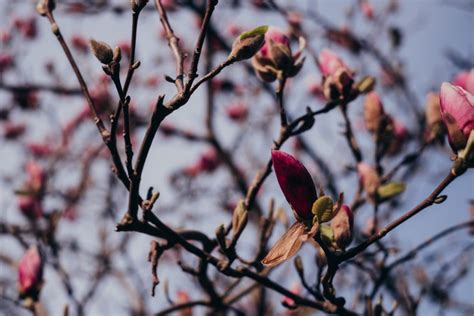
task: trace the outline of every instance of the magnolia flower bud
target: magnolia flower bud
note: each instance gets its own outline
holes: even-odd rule
[[[442,119],[447,129],[449,142],[452,148],[456,152],[462,149],[465,147],[470,134],[474,128],[474,96],[459,86],[454,86],[445,82],[441,85],[440,98],[440,106]]]
[[[380,185],[380,179],[375,169],[367,164],[365,163],[359,163],[357,166],[358,173],[359,175],[359,179],[365,191],[369,196],[370,198],[374,199],[376,195],[377,190]]]
[[[43,267],[44,265],[42,257],[37,246],[31,246],[26,252],[20,261],[18,267],[18,284],[19,292],[21,297],[29,297],[36,300],[40,291],[42,285],[43,279]]]
[[[99,61],[103,64],[107,65],[112,61],[113,57],[113,51],[111,47],[107,44],[105,42],[97,41],[91,39],[90,42],[93,53]]]
[[[239,37],[236,38],[232,46],[232,50],[228,58],[234,58],[236,61],[248,59],[255,55],[264,45],[265,41],[265,35],[268,29],[268,26],[260,26],[250,31],[242,33]]]
[[[234,103],[227,107],[225,111],[225,112],[228,118],[234,121],[240,122],[245,121],[248,115],[248,108],[245,103]]]
[[[332,50],[324,48],[325,49],[322,49],[318,57],[319,64],[322,72],[323,76],[329,76],[333,74],[337,69],[342,68],[348,68],[345,64]]]
[[[343,250],[350,244],[352,240],[353,220],[353,214],[349,206],[344,203],[341,208],[337,214],[331,222],[331,227],[333,231],[333,239],[336,244],[339,248]]]
[[[379,127],[381,121],[384,115],[384,109],[381,101],[379,95],[375,92],[370,92],[366,97],[364,103],[364,119],[365,125],[368,131],[372,133],[376,133]]]
[[[272,150],[272,160],[276,176],[281,189],[286,199],[297,215],[303,219],[310,219],[313,217],[312,210],[313,203],[317,198],[316,190],[311,176],[302,163],[292,156],[282,151],[276,150]]]
[[[452,83],[454,85],[460,86],[461,87],[467,91],[472,94],[474,94],[474,68],[469,71],[464,71],[458,74],[455,78]]]
[[[284,77],[293,77],[299,72],[305,60],[300,56],[306,44],[305,40],[301,36],[299,50],[294,54],[292,54],[289,37],[276,27],[270,27],[265,34],[265,43],[254,57],[252,60],[252,64],[259,78],[264,81],[271,82],[278,78],[281,79]]]
[[[322,49],[318,58],[320,68],[323,75],[323,92],[325,97],[329,100],[336,100],[342,97],[347,97],[353,90],[354,79],[353,78],[353,71],[350,70],[338,56],[328,49]]]

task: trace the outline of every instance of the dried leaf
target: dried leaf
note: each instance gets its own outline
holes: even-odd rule
[[[304,223],[299,222],[295,222],[288,230],[275,244],[270,250],[266,256],[262,261],[263,264],[271,267],[275,266],[284,261],[290,258],[296,254],[301,247],[304,240],[307,239],[306,227]]]

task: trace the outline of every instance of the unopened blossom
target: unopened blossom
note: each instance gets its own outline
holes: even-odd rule
[[[331,223],[331,227],[333,231],[333,239],[336,244],[339,248],[343,250],[351,243],[353,234],[353,214],[349,206],[344,203],[341,208],[334,218],[332,219]]]
[[[44,212],[43,209],[41,200],[36,196],[32,195],[18,195],[17,200],[17,204],[19,209],[23,215],[29,219],[33,220],[42,217]]]
[[[0,73],[1,73],[7,70],[13,66],[14,60],[12,55],[7,53],[1,52],[0,55]]]
[[[359,174],[359,179],[365,191],[372,199],[375,197],[377,189],[380,185],[380,179],[375,169],[371,166],[365,163],[359,163],[357,166],[358,176]]]
[[[388,155],[395,155],[400,152],[401,149],[407,140],[409,136],[409,133],[407,129],[404,124],[400,121],[396,119],[392,119],[391,123],[393,127],[392,135],[387,152]]]
[[[228,118],[234,121],[241,122],[245,120],[247,118],[248,114],[248,108],[246,104],[242,103],[234,103],[232,104],[226,108],[225,112]]]
[[[18,268],[18,286],[21,297],[30,297],[34,299],[37,299],[40,290],[43,282],[43,270],[44,264],[43,259],[39,251],[38,247],[32,245],[25,253],[19,263]]]
[[[474,128],[474,96],[459,86],[450,85],[452,84],[445,82],[441,85],[440,96],[440,106],[442,118],[448,132],[448,141],[455,152],[465,147],[470,134]]]
[[[354,79],[353,78],[354,72],[348,68],[342,60],[335,53],[328,49],[323,49],[320,53],[318,58],[320,69],[323,75],[323,93],[327,100],[336,100],[342,97],[344,98],[349,96],[353,90]]]
[[[305,43],[303,39],[300,39],[300,49],[293,55],[290,45],[290,38],[283,32],[275,27],[269,27],[265,34],[265,43],[255,55],[252,60],[252,64],[258,76],[264,81],[271,82],[277,79],[281,79],[295,76],[299,72],[303,65],[304,60],[301,56]]]
[[[378,131],[381,122],[384,116],[384,109],[378,93],[374,92],[369,92],[365,98],[364,105],[364,120],[366,128],[369,132],[374,133]]]
[[[458,74],[457,74],[452,83],[454,85],[459,86],[466,90],[467,91],[472,94],[474,94],[474,68],[469,71],[464,71]]]
[[[425,113],[426,127],[425,134],[425,138],[428,143],[434,140],[438,140],[442,141],[445,131],[444,125],[442,119],[440,108],[440,100],[439,93],[431,92],[426,96]]]
[[[317,197],[316,190],[311,176],[302,163],[292,156],[280,150],[272,150],[272,161],[276,176],[281,189],[286,199],[297,215],[303,219],[310,219],[313,217],[312,210],[312,206]]]
[[[360,3],[360,8],[364,16],[368,19],[373,19],[374,17],[374,9],[372,4],[367,0],[362,0]]]
[[[86,53],[89,51],[89,41],[84,37],[80,35],[76,34],[72,36],[71,40],[71,44],[73,48],[80,52],[85,54]]]

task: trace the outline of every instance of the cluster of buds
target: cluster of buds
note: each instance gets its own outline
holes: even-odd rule
[[[456,154],[470,165],[474,163],[474,96],[470,93],[459,86],[454,86],[446,82],[441,85],[440,98],[440,106],[442,119],[447,129],[449,143]]]
[[[43,275],[44,261],[39,249],[35,246],[31,246],[25,253],[19,263],[18,268],[18,287],[19,293],[21,298],[29,298],[35,301],[37,300],[43,283]]]
[[[323,242],[336,251],[344,251],[352,240],[353,218],[350,207],[343,203],[343,194],[341,193],[336,203],[328,196],[321,192],[319,198],[311,176],[302,163],[292,156],[282,151],[272,150],[272,160],[276,176],[281,189],[286,199],[292,208],[297,221],[289,229],[276,243],[262,261],[263,264],[271,266],[281,263],[297,253],[303,242],[319,233]]]
[[[352,94],[354,81],[353,77],[355,73],[345,65],[345,64],[335,53],[328,49],[323,49],[320,53],[318,59],[323,78],[323,93],[327,100],[331,100],[346,99]]]
[[[28,178],[22,189],[19,193],[17,198],[18,206],[21,212],[28,218],[33,219],[41,217],[43,214],[42,201],[46,184],[46,174],[43,168],[39,164],[34,161],[27,161],[25,168]]]
[[[304,38],[300,37],[299,42],[299,50],[293,55],[290,45],[290,38],[280,30],[274,27],[270,27],[265,35],[265,43],[255,55],[252,60],[252,64],[259,78],[264,81],[268,82],[272,82],[277,79],[280,80],[295,76],[302,68],[304,61],[304,57],[302,57],[302,52],[305,46],[305,42]]]

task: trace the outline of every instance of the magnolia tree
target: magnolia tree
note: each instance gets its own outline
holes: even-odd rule
[[[473,244],[468,232],[474,233],[472,196],[474,157],[474,70],[472,60],[456,49],[443,56],[452,63],[428,81],[432,89],[416,90],[418,76],[402,64],[399,52],[411,34],[398,26],[399,2],[349,1],[332,4],[343,11],[336,23],[315,6],[316,2],[187,0],[71,1],[40,0],[34,6],[30,1],[1,4],[7,16],[0,29],[0,126],[2,131],[0,293],[0,308],[6,315],[136,315],[195,314],[224,315],[305,315],[315,313],[350,315],[410,315],[449,311],[473,314],[471,268]],[[435,219],[436,204],[456,222]],[[402,228],[418,218],[424,219],[408,231]]]

